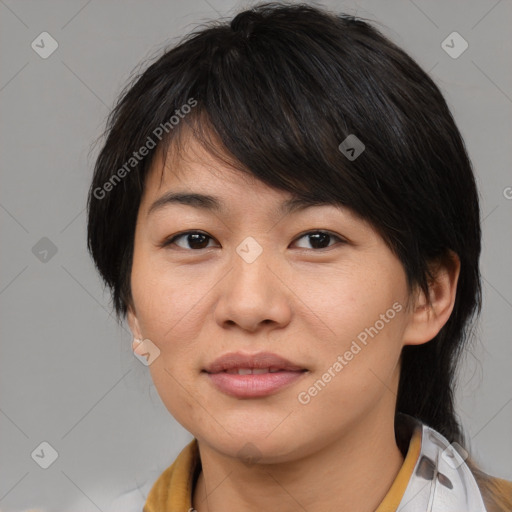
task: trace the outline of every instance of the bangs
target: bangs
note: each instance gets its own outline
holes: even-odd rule
[[[309,199],[314,203],[344,204],[343,195],[335,191],[346,188],[341,183],[343,173],[338,173],[338,185],[332,186],[333,170],[330,166],[320,163],[309,153],[310,162],[305,161],[294,145],[277,144],[269,132],[255,135],[254,131],[248,129],[244,138],[244,127],[238,127],[235,122],[227,126],[223,125],[224,119],[211,118],[205,108],[195,112],[182,121],[179,126],[163,140],[157,149],[163,165],[161,171],[161,183],[166,169],[175,170],[184,158],[194,160],[189,151],[189,144],[192,139],[199,144],[213,161],[223,164],[227,169],[240,172],[261,181],[270,187],[287,192],[303,199]],[[304,154],[308,154],[307,148],[303,147]],[[297,161],[290,161],[292,154]],[[258,154],[253,150],[258,147]]]
[[[210,44],[211,56],[202,55],[200,61],[189,63],[176,86],[166,90],[164,98],[154,100],[160,107],[154,120],[155,126],[164,122],[192,98],[197,99],[197,106],[166,134],[159,146],[164,162],[169,154],[182,155],[187,137],[191,136],[214,158],[232,168],[251,175],[269,186],[312,201],[347,206],[362,217],[371,218],[369,211],[375,212],[373,223],[379,219],[378,210],[386,198],[380,197],[378,180],[371,178],[373,169],[382,168],[382,160],[374,159],[372,146],[368,139],[368,119],[358,112],[357,102],[349,92],[337,63],[326,49],[312,39],[325,61],[320,60],[318,55],[307,56],[288,42],[281,32],[274,41],[269,41],[273,34],[266,32],[260,40],[254,32],[249,41],[232,32],[230,44],[218,47]],[[352,134],[364,141],[365,150],[356,160],[350,161],[339,149],[340,143]],[[361,95],[365,85],[351,78],[352,84]],[[193,38],[188,44],[201,42]],[[276,45],[284,46],[280,52]]]

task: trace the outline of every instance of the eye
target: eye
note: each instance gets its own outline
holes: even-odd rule
[[[167,247],[174,244],[183,249],[189,249],[198,250],[208,248],[208,241],[214,239],[205,233],[197,231],[189,231],[174,236],[164,241],[161,245],[163,247]],[[185,245],[181,245],[176,242],[183,239]]]
[[[187,250],[199,250],[209,248],[209,242],[214,240],[211,236],[199,231],[188,231],[173,236],[163,241],[160,247],[167,247],[174,245]],[[298,245],[299,248],[312,249],[324,249],[334,245],[332,242],[346,242],[341,237],[332,233],[318,230],[305,233],[295,240],[295,243],[300,240],[305,239],[311,246]]]
[[[304,234],[295,240],[299,240],[306,239],[310,243],[312,247],[306,247],[302,246],[301,248],[305,248],[307,249],[311,248],[316,249],[324,249],[332,245],[329,241],[336,240],[343,243],[346,241],[340,237],[329,232],[321,231],[311,231]]]

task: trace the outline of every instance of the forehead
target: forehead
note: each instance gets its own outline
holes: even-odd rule
[[[242,165],[237,163],[223,152],[215,148],[218,153],[213,154],[205,149],[195,138],[188,137],[176,145],[171,143],[167,152],[159,151],[157,152],[146,177],[141,207],[147,210],[156,199],[162,197],[170,191],[193,191],[201,194],[227,198],[231,202],[238,202],[242,204],[248,201],[269,204],[286,200],[292,200],[298,196],[290,192],[270,187],[244,169]]]
[[[166,153],[158,150],[147,176],[139,214],[147,219],[156,211],[164,211],[171,204],[183,204],[193,206],[204,212],[211,212],[229,217],[242,212],[250,216],[259,212],[275,220],[294,213],[298,213],[315,206],[328,208],[332,213],[342,214],[346,222],[367,223],[349,208],[341,204],[314,196],[309,197],[270,186],[257,178],[219,147],[213,147],[214,151],[208,151],[199,141],[187,134],[187,137],[180,136],[176,145],[172,141]]]

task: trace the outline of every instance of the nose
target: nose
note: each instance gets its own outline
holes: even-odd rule
[[[233,254],[231,271],[219,284],[219,295],[216,305],[214,314],[216,322],[223,328],[237,327],[250,332],[256,332],[262,329],[270,329],[281,328],[287,325],[291,318],[291,298],[292,294],[286,283],[287,279],[279,270],[280,266],[276,260],[268,256],[270,250],[266,249],[253,261],[247,260],[237,253]]]

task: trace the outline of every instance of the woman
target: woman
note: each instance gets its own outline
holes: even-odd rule
[[[462,139],[439,89],[411,58],[364,21],[305,5],[264,4],[238,14],[230,23],[217,23],[195,32],[152,64],[124,94],[110,116],[106,141],[98,158],[89,197],[88,245],[98,269],[111,291],[118,318],[127,319],[134,336],[133,351],[147,364],[160,396],[171,414],[195,437],[153,485],[143,511],[293,510],[422,511],[490,511],[512,510],[512,484],[480,473],[468,455],[453,403],[454,372],[480,305],[480,225],[478,200],[472,168]]]

